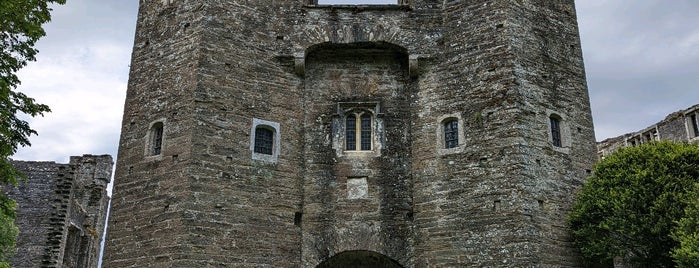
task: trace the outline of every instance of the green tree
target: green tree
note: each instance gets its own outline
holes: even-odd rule
[[[688,196],[685,211],[685,215],[679,222],[678,227],[673,234],[673,238],[679,242],[681,245],[673,250],[672,255],[679,267],[686,268],[699,267],[699,183],[696,184],[692,193]]]
[[[38,52],[34,47],[36,42],[45,35],[42,25],[50,20],[50,4],[65,4],[65,0],[0,0],[0,162],[0,181],[6,184],[17,184],[17,178],[23,177],[12,165],[9,158],[15,153],[20,146],[29,146],[29,136],[36,133],[25,120],[20,119],[22,114],[34,117],[50,111],[48,106],[34,102],[36,101],[15,89],[21,82],[15,73],[33,60]],[[15,243],[16,229],[14,222],[14,202],[3,195],[0,199],[0,267],[7,265],[8,260]]]
[[[576,245],[579,247],[589,266],[606,266],[616,257],[624,257],[625,261],[638,267],[674,267],[671,251],[680,245],[671,235],[677,226],[677,222],[685,216],[686,199],[694,184],[699,182],[699,146],[684,143],[658,142],[623,149],[607,157],[596,165],[593,176],[589,178],[578,197],[569,218]]]

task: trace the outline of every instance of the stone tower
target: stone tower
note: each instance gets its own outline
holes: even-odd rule
[[[12,267],[60,268],[71,267],[97,267],[98,265],[109,199],[106,188],[111,179],[113,160],[110,155],[84,155],[82,156],[71,156],[69,163],[13,161],[12,165],[26,175],[27,180],[15,186],[4,184],[1,190],[17,203],[17,214],[16,223],[20,231],[17,240],[17,250],[11,262]]]
[[[393,5],[324,5],[313,0],[162,0],[141,2],[124,115],[104,267],[543,267],[578,266],[578,258],[566,229],[565,215],[597,155],[573,0],[402,0]]]

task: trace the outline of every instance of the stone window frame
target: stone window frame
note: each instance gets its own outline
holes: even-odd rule
[[[560,112],[551,110],[546,110],[546,124],[547,130],[548,142],[552,148],[556,151],[568,154],[572,145],[572,140],[570,124],[565,114]],[[552,122],[553,118],[558,120],[558,128],[560,136],[560,146],[554,145],[553,129]]]
[[[251,159],[256,160],[272,163],[276,163],[281,152],[281,142],[280,123],[256,118],[253,118],[251,130],[250,135],[250,144],[249,148],[251,153]],[[272,139],[272,154],[268,154],[255,152],[255,139],[258,128],[263,129],[270,130],[273,132]]]
[[[685,124],[688,141],[699,141],[699,109],[695,110],[692,110],[685,113]]]
[[[464,122],[461,113],[453,113],[451,114],[443,115],[438,118],[437,128],[436,132],[437,142],[437,149],[438,155],[445,155],[463,152],[464,148],[465,135],[464,128]],[[446,130],[445,127],[446,123],[450,122],[455,120],[457,122],[458,138],[458,145],[451,148],[447,148],[446,140],[445,135]]]
[[[373,157],[380,156],[385,139],[383,115],[381,112],[380,102],[376,101],[367,101],[363,102],[337,102],[336,113],[333,117],[332,121],[332,146],[335,150],[338,157]],[[347,116],[351,114],[357,115],[363,113],[371,115],[371,150],[347,150],[346,143],[347,129],[346,120]],[[361,133],[359,130],[362,126],[356,125],[355,139],[358,146],[361,146]],[[356,122],[360,122],[360,117],[357,117]]]
[[[144,150],[144,156],[152,158],[157,158],[162,157],[165,148],[166,134],[166,118],[162,118],[151,122],[149,125],[148,130],[146,136],[146,142]]]

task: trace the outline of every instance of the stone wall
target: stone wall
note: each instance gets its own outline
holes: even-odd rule
[[[71,157],[69,164],[58,164],[54,162],[37,162],[15,161],[14,166],[28,177],[17,186],[8,186],[2,187],[6,194],[17,202],[17,225],[20,231],[17,241],[17,252],[12,262],[13,267],[97,267],[106,218],[108,198],[106,188],[110,180],[113,163],[111,156],[97,156],[85,155],[81,157]]]
[[[579,264],[563,219],[595,160],[595,142],[573,1],[464,1],[410,0],[394,5],[324,6],[308,0],[282,1],[184,0],[141,2],[121,137],[105,267],[138,267],[144,264],[162,267],[196,267],[219,266],[252,267],[321,267],[351,263],[389,263],[405,267],[512,267],[575,266]],[[369,115],[366,134],[367,150],[348,149],[352,116]],[[268,157],[253,151],[257,127],[272,131],[276,147]],[[458,121],[458,147],[445,148],[444,122]],[[151,153],[153,125],[164,124],[162,152]],[[560,119],[561,146],[554,145],[551,122],[553,117]]]
[[[638,131],[629,133],[615,137],[609,138],[597,143],[598,151],[598,157],[601,159],[624,147],[639,145],[651,141],[665,140],[677,142],[699,142],[699,104],[670,114],[666,118],[659,122]]]

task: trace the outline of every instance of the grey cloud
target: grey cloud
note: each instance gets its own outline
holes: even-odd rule
[[[693,0],[661,1],[577,1],[577,6],[588,81],[597,136],[599,140],[638,130],[661,120],[669,113],[686,108],[699,102],[699,31],[696,27],[699,23],[699,19],[696,15],[699,10],[699,2]]]
[[[576,2],[597,139],[599,140],[637,130],[663,119],[665,115],[699,102],[699,27],[699,1],[693,0],[660,1],[656,0],[628,1],[618,0],[578,0]],[[37,44],[40,51],[37,62],[27,67],[38,69],[42,72],[52,70],[57,66],[80,66],[71,72],[89,72],[90,79],[77,86],[104,91],[108,83],[111,90],[121,90],[125,96],[125,86],[115,86],[113,81],[127,82],[128,62],[133,41],[138,4],[138,0],[70,0],[66,5],[55,7],[54,20],[45,27],[49,35]],[[114,121],[107,132],[96,132],[79,125],[92,123],[69,118],[52,118],[52,123],[40,123],[50,118],[37,118],[33,125],[42,127],[40,136],[31,138],[35,147],[24,149],[17,155],[17,159],[34,160],[56,160],[67,159],[67,154],[98,153],[116,153],[119,127],[123,103],[112,98],[98,105],[102,109],[81,111],[86,115],[105,113],[103,120]],[[56,91],[66,83],[33,85],[28,80],[24,89],[31,96],[40,100],[46,98],[45,92]],[[46,74],[27,79],[60,80],[66,76]],[[367,1],[363,3],[395,3],[395,0]],[[334,4],[341,0],[326,0],[325,4]],[[66,132],[74,128],[77,132]],[[62,113],[55,111],[56,117]]]

